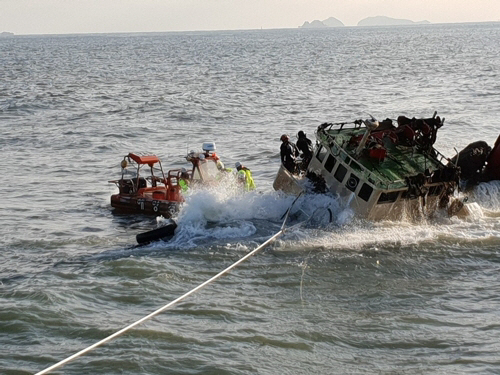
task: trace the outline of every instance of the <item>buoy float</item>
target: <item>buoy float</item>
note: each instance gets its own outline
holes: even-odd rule
[[[136,236],[136,239],[139,244],[146,244],[151,242],[160,240],[168,238],[173,236],[177,225],[174,220],[170,219],[169,220],[168,224],[164,225],[161,227],[147,232],[141,233]]]

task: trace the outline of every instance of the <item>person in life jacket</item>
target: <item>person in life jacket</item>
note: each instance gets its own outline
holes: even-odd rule
[[[302,170],[306,170],[308,165],[312,158],[313,154],[313,148],[311,140],[307,138],[305,133],[302,130],[298,132],[298,139],[296,145],[298,149],[302,152],[302,163],[301,168]]]
[[[281,139],[282,143],[280,148],[280,152],[281,160],[284,166],[290,173],[295,174],[297,171],[296,159],[299,154],[299,151],[294,143],[290,142],[288,134],[283,134],[280,139]]]
[[[224,173],[231,173],[233,171],[232,168],[226,168],[223,163],[219,160],[218,159],[216,165],[219,172]]]
[[[256,186],[254,181],[252,175],[251,171],[240,163],[236,161],[235,166],[237,170],[237,176],[239,180],[241,180],[244,185],[246,191],[250,191],[256,189]]]
[[[189,187],[189,175],[186,169],[184,168],[181,169],[181,173],[178,184],[181,188],[181,190],[184,194],[185,193],[188,191]]]

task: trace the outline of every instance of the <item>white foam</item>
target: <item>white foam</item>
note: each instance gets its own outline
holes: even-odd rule
[[[339,201],[332,195],[310,194],[301,196],[295,203],[290,213],[289,225],[299,222],[304,222],[304,226],[288,231],[281,241],[287,251],[299,248],[311,248],[357,250],[372,246],[378,247],[389,246],[406,246],[433,241],[474,241],[493,237],[500,238],[500,223],[482,215],[482,208],[475,204],[471,215],[465,219],[438,216],[431,220],[422,220],[417,223],[409,221],[397,221],[373,222],[356,219],[352,211],[339,206]],[[229,184],[223,188],[195,189],[187,195],[185,204],[175,219],[179,225],[171,245],[186,247],[199,245],[209,240],[240,239],[244,242],[246,238],[261,234],[265,236],[272,234],[273,226],[278,230],[285,213],[295,198],[278,192],[243,192],[237,187]],[[495,201],[490,198],[500,188],[500,184],[491,184],[478,190],[480,204],[500,208],[497,197]],[[328,219],[313,223],[310,218],[321,214]],[[329,211],[333,220],[329,224]]]
[[[482,183],[475,187],[472,194],[474,199],[480,206],[485,208],[491,211],[495,211],[500,212],[500,181],[496,180],[493,181]]]

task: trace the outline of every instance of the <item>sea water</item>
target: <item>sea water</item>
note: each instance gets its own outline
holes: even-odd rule
[[[353,27],[318,30],[268,30],[182,33],[30,36],[0,39],[0,151],[2,170],[0,232],[3,260],[0,265],[0,372],[4,374],[30,374],[44,369],[132,323],[202,283],[261,244],[280,229],[284,214],[294,199],[273,191],[272,183],[279,165],[280,134],[295,135],[301,129],[313,140],[316,127],[324,122],[343,122],[366,118],[429,117],[436,111],[445,121],[435,146],[449,158],[472,141],[483,140],[492,145],[500,132],[500,23],[365,28]],[[468,219],[440,217],[422,221],[374,222],[360,220],[330,196],[303,195],[294,205],[288,226],[304,222],[291,228],[279,240],[212,285],[123,336],[66,365],[59,374],[276,374],[387,373],[395,374],[496,373],[500,372],[500,281],[500,182],[491,182],[477,187],[468,198],[477,207]],[[119,178],[121,159],[129,152],[155,153],[167,168],[186,166],[186,152],[200,149],[204,141],[214,141],[224,164],[231,168],[237,160],[252,170],[258,190],[242,196],[228,184],[223,189],[192,191],[176,218],[179,226],[173,240],[135,247],[135,235],[161,225],[162,218],[113,213],[108,198],[118,189],[107,181]],[[332,212],[332,222],[311,222],[311,214]]]

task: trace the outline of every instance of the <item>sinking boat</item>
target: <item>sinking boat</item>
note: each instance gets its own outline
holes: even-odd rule
[[[460,151],[456,156],[452,158],[451,162],[459,167],[461,171],[461,178],[464,183],[465,189],[470,189],[482,182],[487,182],[495,180],[500,180],[500,135],[496,141],[493,147],[491,147],[484,141],[477,141],[470,144]]]
[[[121,162],[121,179],[109,181],[118,187],[119,193],[111,195],[111,206],[121,212],[148,214],[169,218],[177,211],[184,200],[185,189],[183,182],[190,186],[201,184],[207,185],[215,184],[219,173],[217,163],[220,159],[215,152],[216,148],[214,142],[205,142],[202,147],[203,151],[199,152],[192,151],[186,156],[186,160],[191,163],[190,168],[172,169],[165,173],[160,160],[156,155],[140,155],[136,153],[130,153],[124,156]]]
[[[444,122],[435,112],[431,118],[418,119],[401,116],[396,120],[387,119],[380,122],[372,118],[367,120],[357,120],[350,123],[323,123],[316,130],[316,145],[313,156],[308,166],[299,174],[292,174],[282,164],[273,183],[273,189],[296,195],[304,191],[328,192],[338,197],[345,206],[353,210],[357,216],[373,220],[396,219],[410,215],[431,215],[438,209],[448,209],[449,214],[465,214],[463,202],[453,198],[458,186],[460,169],[433,147],[437,132]]]

